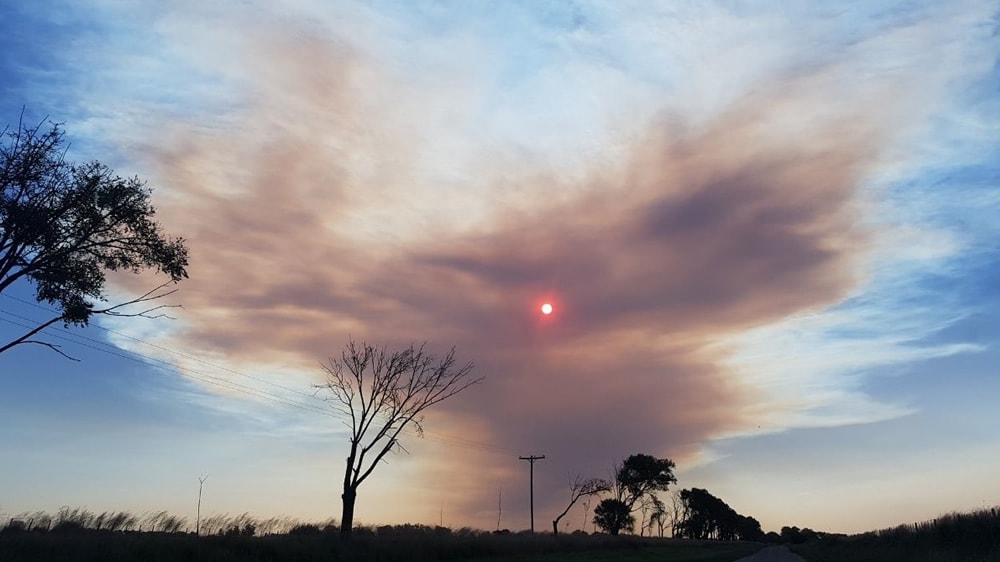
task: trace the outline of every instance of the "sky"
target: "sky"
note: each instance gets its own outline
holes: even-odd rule
[[[679,488],[703,487],[772,531],[786,525],[854,533],[999,504],[1000,314],[1000,12],[992,1],[921,2],[341,1],[48,0],[0,6],[0,122],[63,122],[74,161],[95,159],[149,183],[163,230],[188,241],[191,274],[170,298],[172,320],[100,319],[86,329],[54,327],[45,333],[78,363],[36,345],[0,354],[0,517],[63,506],[172,512],[194,519],[199,477],[206,475],[202,512],[338,518],[346,439],[343,422],[313,391],[325,362],[353,338],[395,348],[415,342],[472,362],[484,382],[428,412],[425,436],[406,439],[408,454],[393,456],[358,493],[359,521],[521,529],[528,527],[528,465],[518,456],[545,455],[534,467],[536,528],[563,510],[571,477],[607,477],[615,462],[640,451],[676,461]],[[25,283],[0,294],[0,338],[11,339],[49,313]],[[107,296],[113,303],[156,284],[147,276],[114,279]],[[582,504],[565,517],[567,529],[592,529]]]

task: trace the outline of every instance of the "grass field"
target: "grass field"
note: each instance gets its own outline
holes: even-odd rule
[[[522,562],[732,562],[763,548],[763,544],[580,534],[560,535],[517,533],[500,535],[480,530],[408,525],[360,527],[350,542],[341,539],[335,525],[300,524],[291,519],[260,520],[244,515],[211,519],[212,535],[200,537],[185,531],[184,521],[159,513],[140,517],[122,513],[96,514],[83,510],[66,509],[53,516],[38,514],[10,521],[0,529],[0,562],[189,562],[307,562],[330,561],[411,562],[431,561]],[[855,535],[820,535],[819,539],[790,547],[810,562],[1000,562],[1000,508],[945,515],[934,520]]]
[[[812,562],[1000,562],[1000,507],[965,513],[954,513],[929,521],[880,530],[849,537],[830,537],[804,544],[792,546],[792,550]]]
[[[0,562],[108,562],[127,561],[160,562],[190,561],[221,562],[292,562],[350,560],[380,562],[475,560],[481,562],[515,561],[522,562],[595,562],[612,561],[637,562],[648,561],[671,562],[731,562],[763,547],[757,544],[643,538],[635,537],[526,535],[498,536],[481,532],[463,533],[440,529],[409,530],[403,533],[362,534],[347,543],[334,532],[300,535],[240,536],[236,535],[199,537],[183,533],[108,532],[78,529],[70,532],[35,532],[23,531],[0,533]]]

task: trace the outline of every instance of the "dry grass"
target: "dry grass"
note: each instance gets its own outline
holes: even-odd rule
[[[214,516],[202,520],[203,536],[191,534],[192,522],[161,512],[133,515],[121,512],[97,514],[86,510],[65,508],[55,515],[41,513],[23,514],[9,521],[0,531],[0,562],[123,561],[173,562],[193,560],[215,562],[291,562],[347,560],[388,562],[473,560],[488,561],[517,560],[525,562],[593,562],[617,560],[676,562],[728,562],[758,549],[762,545],[599,535],[574,534],[555,537],[548,534],[515,533],[500,535],[485,531],[413,525],[359,527],[351,541],[343,542],[333,521],[311,524],[288,518],[261,520],[246,515]]]
[[[951,513],[929,521],[903,525],[843,538],[829,537],[791,548],[811,562],[831,562],[845,560],[860,562],[1000,562],[1000,506],[966,513]]]

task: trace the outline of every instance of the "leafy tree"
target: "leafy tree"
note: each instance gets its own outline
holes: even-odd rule
[[[683,513],[684,517],[678,526],[679,536],[698,539],[761,541],[766,538],[757,519],[739,514],[722,500],[703,489],[694,488],[689,490],[682,490],[679,496],[684,505]]]
[[[404,429],[411,426],[422,436],[424,410],[455,395],[484,379],[471,377],[473,364],[456,365],[454,348],[440,359],[427,352],[423,346],[391,351],[384,347],[378,348],[363,342],[358,344],[352,340],[345,346],[340,359],[332,359],[322,367],[327,375],[327,383],[318,387],[329,393],[328,401],[348,420],[350,445],[343,482],[341,536],[351,537],[358,488],[392,449],[402,449],[399,439]]]
[[[731,527],[735,529],[736,512],[727,505],[720,499],[714,496],[704,489],[693,488],[689,490],[682,490],[680,496],[685,505],[686,518],[681,525],[682,536],[697,539],[709,539],[732,540],[729,536]]]
[[[606,498],[600,502],[594,511],[594,517],[593,522],[602,529],[612,535],[618,535],[621,530],[633,531],[635,520],[628,505],[620,500],[612,498]]]
[[[679,525],[679,536],[696,539],[709,539],[715,529],[713,507],[708,491],[696,488],[680,491],[680,498],[684,505],[684,518]]]
[[[807,528],[800,529],[796,526],[786,526],[781,528],[780,538],[783,542],[795,544],[799,544],[813,540],[817,537],[817,533],[811,529]]]
[[[795,544],[803,542],[801,539],[801,530],[796,526],[783,526],[780,531],[780,536],[782,541]]]
[[[607,480],[595,478],[583,480],[578,476],[571,484],[570,492],[571,491],[569,504],[553,521],[553,535],[558,536],[558,523],[569,511],[577,501],[583,497],[595,495],[611,490],[611,484]]]
[[[633,454],[618,466],[615,472],[615,480],[617,499],[626,505],[630,512],[634,510],[637,503],[646,496],[657,491],[667,491],[670,485],[677,482],[673,472],[675,465],[673,461],[666,458],[660,459],[647,454]]]
[[[762,542],[766,540],[766,536],[761,527],[759,521],[752,517],[739,515],[736,525],[736,530],[737,540],[746,541]]]
[[[163,305],[129,313],[129,306],[161,298],[173,292],[165,288],[187,276],[188,254],[182,239],[165,236],[154,219],[155,210],[150,201],[151,190],[137,178],[122,178],[98,161],[75,165],[64,160],[66,144],[60,125],[43,123],[33,127],[19,123],[17,130],[5,127],[0,136],[0,294],[22,279],[35,286],[35,300],[57,307],[58,315],[38,325],[22,325],[26,319],[7,320],[27,328],[27,332],[0,347],[0,354],[19,344],[40,344],[64,355],[56,345],[36,338],[44,329],[56,323],[85,326],[94,315],[135,316],[155,317]],[[170,281],[135,299],[112,305],[98,304],[107,302],[104,292],[107,272],[124,271],[135,273],[151,269],[164,273]]]

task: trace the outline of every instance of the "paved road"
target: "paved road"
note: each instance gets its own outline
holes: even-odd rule
[[[803,558],[789,551],[787,547],[783,546],[774,546],[765,548],[750,556],[744,557],[735,562],[806,562]]]

